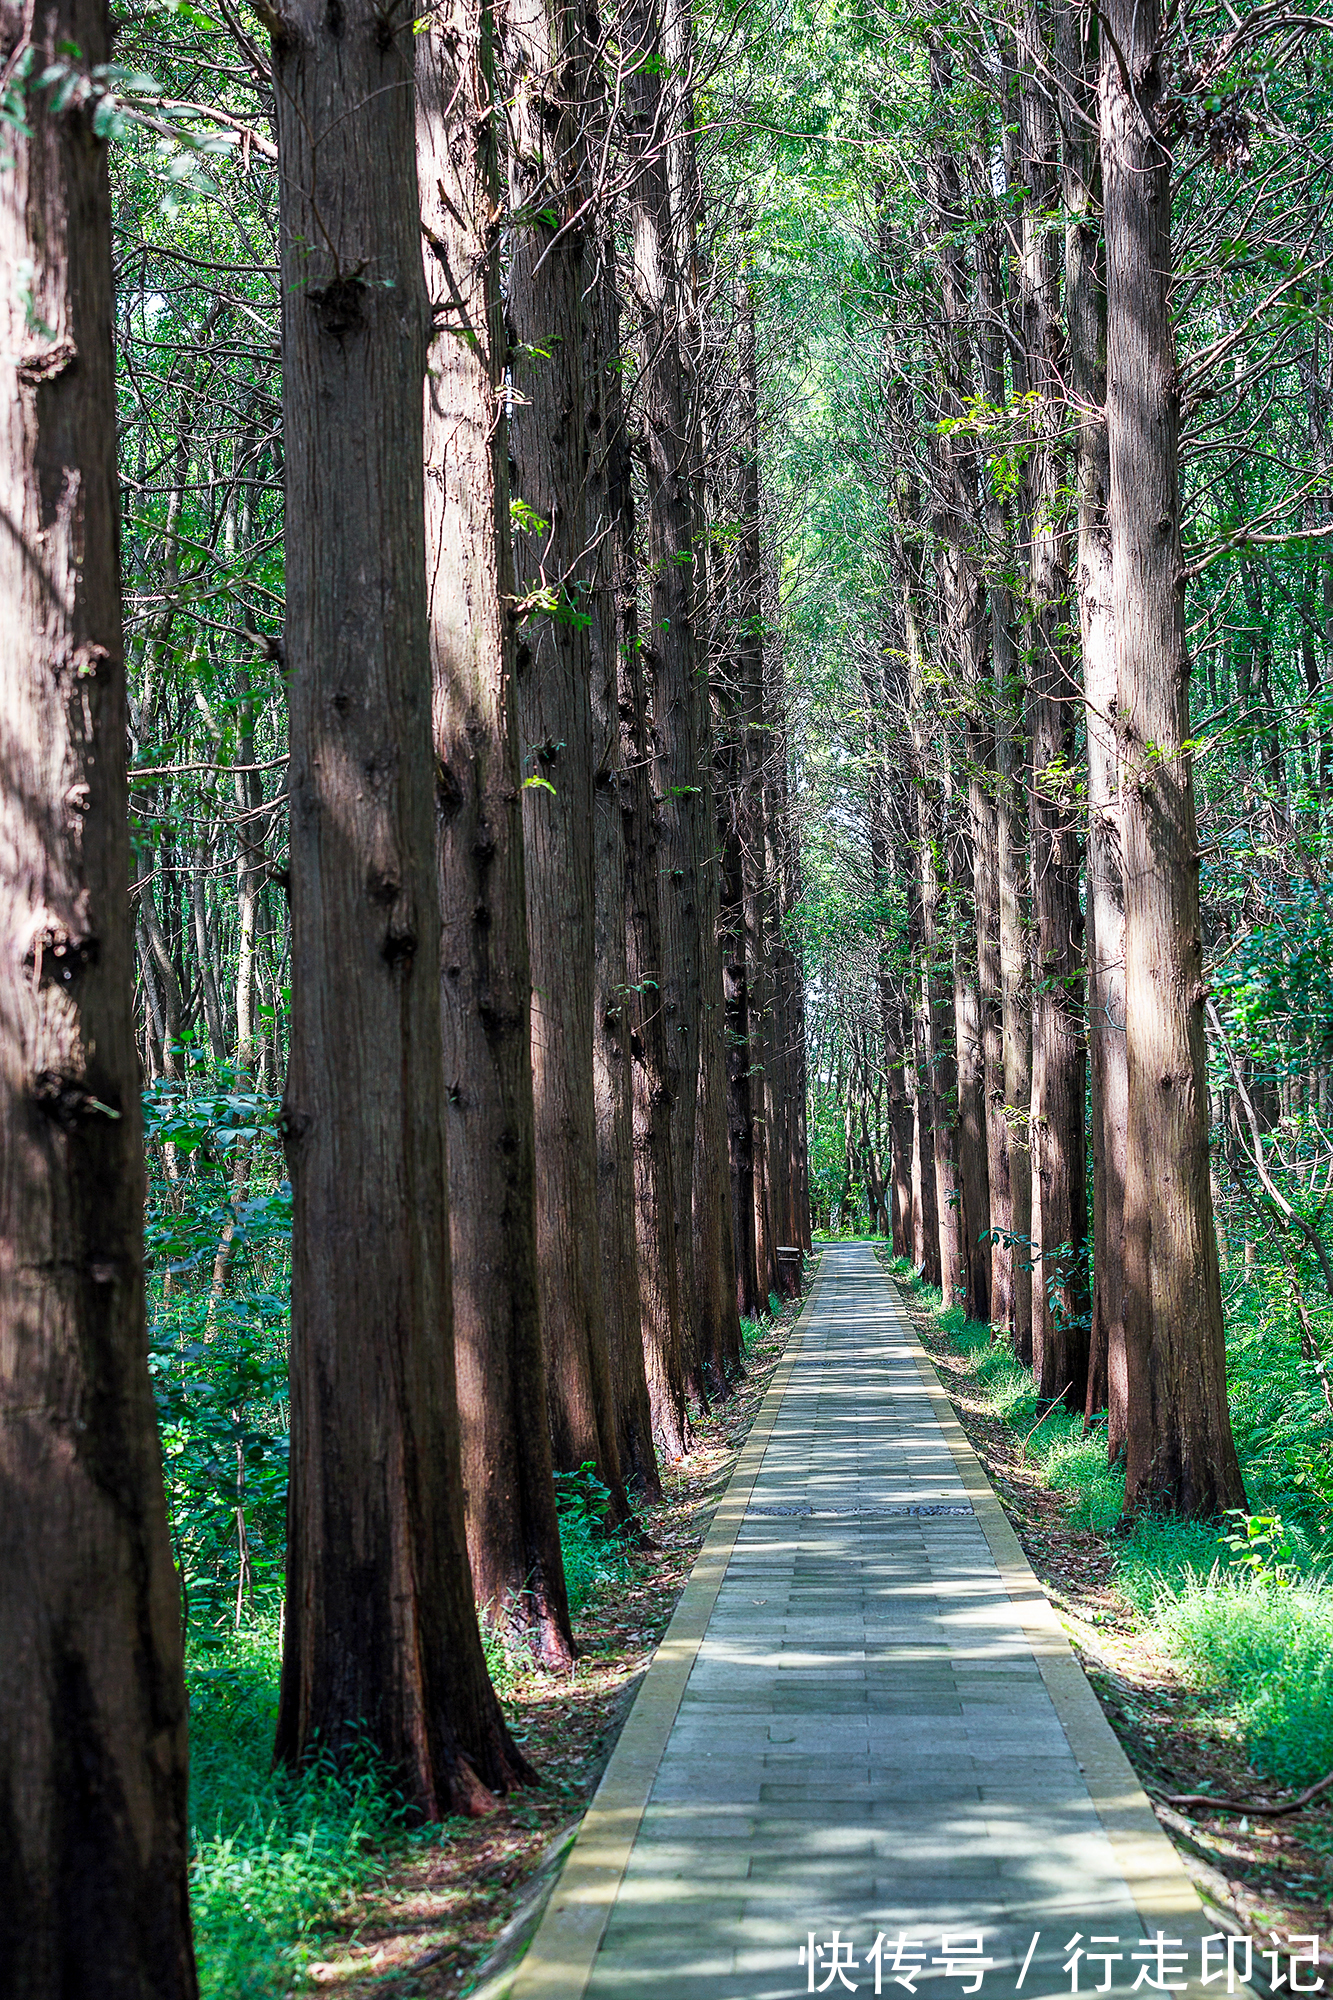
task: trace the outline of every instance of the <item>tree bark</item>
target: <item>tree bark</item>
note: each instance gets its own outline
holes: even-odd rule
[[[640,1324],[654,1443],[668,1460],[679,1460],[689,1443],[679,1279],[675,1247],[675,1206],[667,1026],[662,1004],[662,952],[657,831],[653,792],[653,766],[644,658],[638,630],[639,579],[634,498],[622,401],[614,469],[615,495],[612,512],[618,633],[618,708],[621,737],[622,803],[625,844],[626,990],[631,1058],[634,1149],[633,1176]]]
[[[533,984],[532,1037],[537,1146],[537,1239],[554,1461],[565,1472],[591,1461],[611,1492],[613,1513],[626,1517],[605,1323],[597,1200],[593,1033],[595,890],[593,867],[594,788],[590,646],[580,594],[586,547],[586,435],[583,369],[584,227],[568,226],[583,203],[587,55],[580,22],[567,0],[520,0],[508,10],[506,33],[516,114],[510,161],[510,205],[523,220],[513,231],[508,286],[513,394],[510,436],[514,500],[522,506],[515,542],[519,600],[526,613],[517,642],[517,703],[523,755],[528,922]]]
[[[659,855],[652,789],[652,758],[643,655],[637,636],[634,528],[631,495],[626,487],[618,520],[618,599],[620,610],[619,703],[625,788],[627,984],[633,1061],[634,1175],[640,1317],[654,1438],[666,1459],[678,1460],[689,1447],[683,1332],[675,1241],[674,1159],[671,1138],[671,1076],[667,1046],[667,1021],[662,1002],[663,958],[659,897]]]
[[[701,1361],[710,1393],[723,1394],[741,1371],[742,1353],[734,1243],[732,1231],[727,1112],[726,1012],[721,949],[721,847],[717,838],[710,695],[706,685],[696,690],[701,718],[698,765],[706,842],[700,857],[699,886],[702,995],[700,1027],[700,1067],[693,1196],[695,1319]]]
[[[649,1498],[660,1497],[641,1318],[635,1203],[634,1083],[627,938],[628,857],[626,820],[630,786],[619,710],[619,662],[622,643],[632,642],[636,629],[622,634],[618,587],[625,510],[633,506],[620,365],[621,347],[613,236],[608,233],[601,243],[601,262],[591,294],[585,377],[590,451],[588,481],[592,573],[589,600],[595,761],[595,931],[594,1060],[603,1295],[619,1451],[624,1476]]]
[[[1009,507],[996,479],[986,480],[985,521],[991,573],[988,584],[991,668],[988,682],[979,689],[968,744],[974,847],[974,876],[984,1060],[988,1182],[991,1230],[991,1320],[1014,1343],[1018,1320],[1019,1264],[1028,1262],[1027,1247],[1015,1245],[1011,1149],[1012,1116],[1007,1093],[1005,1022],[1006,988],[1002,941],[1001,812],[1006,811],[1004,832],[1010,896],[1015,893],[1011,805],[1001,806],[1001,762],[1011,754],[999,741],[1017,675],[1012,594],[1003,573],[1011,542]],[[976,249],[980,378],[985,401],[995,411],[1005,408],[1006,303],[999,226],[993,214],[988,150],[973,162],[973,182],[985,191],[986,226],[979,232]],[[1023,1293],[1030,1343],[1030,1272]],[[1025,1149],[1024,1174],[1031,1176]]]
[[[1032,1361],[1033,1248],[1031,1238],[1031,989],[1024,890],[1027,852],[1025,799],[1027,755],[1023,682],[1016,671],[1001,676],[1001,656],[997,650],[996,801],[997,861],[1005,1115],[1009,1170],[1013,1302],[1010,1332],[1016,1357],[1027,1367]]]
[[[1128,1393],[1126,1514],[1155,1507],[1206,1518],[1246,1502],[1227,1409],[1221,1291],[1209,1180],[1202,937],[1192,774],[1180,524],[1178,371],[1170,312],[1170,154],[1160,132],[1165,85],[1159,0],[1110,0],[1100,76],[1100,116],[1108,297],[1107,421],[1110,469],[1109,515],[1123,807],[1128,1145],[1124,1209],[1124,1307]]]
[[[1040,1397],[1082,1412],[1087,1395],[1088,1331],[1086,1270],[1085,1049],[1083,1030],[1083,922],[1079,897],[1079,845],[1072,794],[1077,686],[1066,636],[1068,577],[1062,490],[1065,474],[1061,408],[1058,246],[1051,220],[1056,206],[1056,120],[1044,74],[1049,66],[1048,38],[1037,0],[1024,0],[1019,17],[1018,45],[1026,184],[1021,281],[1025,357],[1033,427],[1027,514],[1032,708],[1031,834],[1037,979],[1033,999],[1031,1104],[1033,1281],[1033,1362]]]
[[[681,296],[668,169],[661,142],[662,44],[660,12],[653,1],[631,7],[626,26],[634,66],[624,82],[634,164],[630,201],[633,242],[633,289],[639,317],[638,392],[643,408],[651,630],[643,642],[650,697],[658,823],[663,1006],[670,1082],[677,1253],[687,1386],[696,1400],[705,1400],[695,1315],[693,1192],[703,985],[700,888],[701,810],[699,689],[692,568],[695,561],[691,488],[691,430],[681,348]]]
[[[285,1636],[276,1754],[287,1762],[369,1740],[402,1790],[429,1817],[488,1808],[491,1792],[527,1775],[487,1678],[473,1600],[465,1537],[450,1282],[425,564],[422,406],[429,318],[419,239],[411,36],[388,34],[374,0],[327,10],[320,0],[290,0],[271,18],[280,161],[287,618],[291,727],[292,1050],[282,1118],[293,1193],[290,1488]]]
[[[1108,1411],[1108,1453],[1113,1464],[1125,1450],[1125,1382],[1122,1245],[1127,1133],[1127,1085],[1124,991],[1124,897],[1120,828],[1119,756],[1116,737],[1117,669],[1111,621],[1112,585],[1108,508],[1110,475],[1106,421],[1106,296],[1099,227],[1100,181],[1095,146],[1076,126],[1065,137],[1064,151],[1066,311],[1069,339],[1069,385],[1076,427],[1077,587],[1083,662],[1085,731],[1088,761],[1086,883],[1089,1037],[1093,1171],[1093,1263],[1086,1420]],[[1086,53],[1082,16],[1063,5],[1058,18],[1061,66],[1086,113],[1095,116],[1096,30]]]
[[[981,768],[968,775],[968,828],[965,836],[957,805],[945,830],[951,891],[949,917],[952,943],[957,1101],[958,1234],[960,1238],[962,1303],[969,1320],[990,1321],[990,1212],[985,1100],[985,1053],[978,957],[980,913],[969,911],[978,820],[984,819]],[[958,432],[942,429],[935,443],[938,477],[937,511],[941,649],[946,676],[960,686],[967,705],[965,731],[970,750],[979,751],[981,685],[985,662],[985,598],[974,554],[977,537],[975,457]],[[965,219],[957,164],[947,139],[940,138],[932,152],[930,179],[941,312],[938,407],[943,425],[964,421],[974,382],[962,234]],[[942,41],[932,37],[930,48],[932,93],[943,103],[952,82],[951,60]],[[953,790],[948,746],[944,749],[946,793]]]
[[[417,41],[418,159],[427,278],[436,331],[425,395],[426,547],[436,769],[436,860],[442,924],[441,991],[448,1141],[453,1313],[468,1547],[475,1597],[498,1626],[554,1669],[572,1665],[573,1645],[555,1505],[537,1264],[534,1107],[529,1029],[531,994],[514,678],[513,575],[503,378],[506,350],[499,266],[500,183],[494,120],[494,22],[489,0],[460,0]]]
[[[179,1616],[146,1351],[143,1239],[144,1158],[134,1026],[126,756],[127,722],[120,597],[111,217],[107,157],[85,105],[53,111],[53,88],[34,84],[3,142],[10,157],[0,178],[0,314],[5,440],[0,469],[0,748],[4,780],[0,803],[0,1028],[4,1080],[0,1104],[0,1608],[0,1962],[14,2000],[55,2000],[91,1992],[116,2000],[192,2000],[196,1992],[187,1892],[187,1724]],[[77,46],[80,65],[110,60],[109,20],[102,0],[59,0],[27,14],[11,3],[0,9],[0,58],[8,70],[30,45],[37,75]]]

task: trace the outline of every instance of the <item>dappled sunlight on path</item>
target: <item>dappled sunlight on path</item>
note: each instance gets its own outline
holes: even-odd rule
[[[827,1249],[787,1384],[641,1817],[621,1815],[634,1843],[622,1875],[598,1882],[571,1869],[570,1897],[614,1899],[593,1967],[541,1985],[539,1937],[531,1990],[617,2000],[773,2000],[811,1990],[797,1952],[811,1931],[826,1946],[836,1928],[855,1954],[833,1992],[877,1990],[867,1953],[883,1933],[882,1991],[945,1994],[969,1990],[981,1932],[985,1995],[1012,1995],[1035,1932],[1041,1935],[1021,1989],[1025,1997],[1069,1992],[1068,1940],[1119,1939],[1114,1989],[1129,1992],[1140,1969],[1131,1954],[1164,1921],[1170,1935],[1188,1934],[1195,1969],[1202,1919],[1162,1840],[1168,1895],[1142,1895],[1156,1852],[1138,1848],[1138,1909],[1125,1878],[1127,1851],[1107,1836],[1107,1796],[1095,1800],[1041,1667],[1048,1652],[1076,1674],[1028,1571],[997,1561],[981,1521],[975,1473],[965,1479],[909,1325],[868,1247]],[[1127,1767],[1109,1765],[1115,1806],[1142,1805]],[[1105,1976],[1101,1962],[1083,1967],[1085,1992]],[[612,1828],[589,1821],[590,1854]],[[833,1959],[820,1957],[816,1991]]]

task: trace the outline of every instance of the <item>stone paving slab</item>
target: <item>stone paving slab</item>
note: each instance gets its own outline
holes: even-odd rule
[[[1123,1956],[1082,1962],[1079,1990],[1161,1991],[1185,1977],[1196,1992],[1201,1937],[1214,1929],[1152,1813],[964,1437],[891,1285],[866,1245],[825,1249],[817,1281],[698,1562],[511,1994],[517,2000],[784,2000],[812,1990],[946,1997],[976,1990],[979,1933],[983,1997],[1036,2000],[1071,1992],[1070,1949]],[[1183,1968],[1143,1945],[1160,1932],[1183,1946]],[[818,1949],[814,1979],[797,1954],[812,1934]],[[879,1968],[866,1956],[883,1936]]]

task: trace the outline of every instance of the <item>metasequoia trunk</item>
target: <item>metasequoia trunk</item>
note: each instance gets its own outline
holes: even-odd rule
[[[914,1264],[927,1281],[942,1288],[946,1302],[954,1298],[960,1271],[955,1164],[949,1127],[950,1104],[939,1102],[942,1087],[952,1097],[952,1061],[944,1072],[937,1065],[944,1055],[943,1008],[938,965],[938,786],[930,762],[927,718],[923,707],[925,598],[919,492],[909,461],[900,461],[894,483],[895,523],[893,557],[900,600],[904,662],[900,680],[902,706],[911,742],[913,803],[904,817],[903,846],[899,859],[907,900],[908,957],[916,1076],[913,1143]]]
[[[894,681],[896,648],[889,632],[877,673],[863,668],[862,683],[867,715],[868,826],[872,890],[885,907],[876,973],[881,1049],[887,1081],[889,1116],[888,1208],[889,1230],[895,1256],[911,1256],[911,1110],[906,1078],[908,1051],[906,1014],[896,994],[887,933],[887,901],[890,890],[890,867],[893,856],[893,828],[888,805],[891,788],[898,792],[895,804],[900,817],[905,807],[904,787],[897,783],[887,740],[891,727],[890,690]]]
[[[661,22],[655,6],[634,5],[625,18],[633,68],[625,81],[633,161],[630,207],[633,239],[633,290],[639,316],[638,393],[642,404],[648,516],[646,539],[652,621],[644,645],[650,696],[658,822],[663,1004],[671,1094],[676,1236],[687,1379],[691,1392],[703,1400],[695,1313],[693,1195],[702,985],[700,882],[701,813],[699,688],[691,569],[694,562],[690,419],[680,340],[680,300],[669,177],[661,142]]]
[[[751,1192],[757,1281],[761,1310],[766,1312],[777,1283],[776,1235],[771,1200],[767,1103],[772,1051],[773,972],[769,956],[771,929],[769,915],[770,887],[766,866],[766,813],[765,764],[769,749],[765,723],[762,633],[758,632],[743,655],[744,761],[742,822],[743,902],[749,1007],[749,1045],[753,1180]]]
[[[912,1118],[910,1028],[908,1012],[899,995],[893,990],[887,972],[880,970],[881,1022],[888,1076],[889,1111],[891,1131],[891,1227],[894,1256],[910,1260],[913,1251]]]
[[[1077,589],[1083,661],[1084,714],[1088,764],[1086,886],[1089,1038],[1093,1172],[1093,1266],[1086,1419],[1108,1410],[1108,1452],[1113,1463],[1124,1450],[1126,1377],[1125,1373],[1122,1246],[1127,1134],[1127,1085],[1124,990],[1124,897],[1120,827],[1119,757],[1116,733],[1117,669],[1111,622],[1112,582],[1108,509],[1110,474],[1106,419],[1106,294],[1099,235],[1100,184],[1095,147],[1081,127],[1074,127],[1064,144],[1066,307],[1069,342],[1069,382],[1076,426]],[[1059,17],[1062,65],[1087,113],[1095,112],[1095,65],[1085,53],[1082,17],[1062,5]]]
[[[14,2000],[52,2000],[92,1992],[114,2000],[191,2000],[196,1991],[187,1896],[186,1710],[179,1617],[146,1352],[143,1252],[144,1156],[133,1023],[124,657],[121,632],[110,196],[106,152],[79,104],[54,113],[50,88],[34,87],[6,133],[0,204],[5,445],[0,470],[0,753],[3,757],[0,887],[5,945],[0,984],[4,1083],[0,1104],[0,1626],[6,1636],[0,1679],[0,1959]],[[9,74],[27,42],[39,73],[73,43],[89,65],[109,60],[109,18],[100,0],[61,0],[31,13],[7,4],[0,15],[0,53]]]
[[[754,1318],[767,1304],[760,1294],[756,1259],[749,969],[747,963],[742,834],[745,765],[743,712],[736,697],[734,672],[728,676],[729,661],[718,678],[718,704],[721,721],[718,754],[718,838],[722,856],[720,929],[726,1046],[727,1114],[733,1240],[739,1313]]]
[[[935,1122],[934,1081],[930,1059],[929,1013],[927,1003],[928,980],[918,971],[913,1006],[913,1049],[915,1069],[913,1164],[914,1265],[927,1282],[942,1288],[941,1239],[939,1230],[934,1139]],[[909,935],[912,966],[920,967],[924,933],[918,879],[908,872]]]
[[[958,1106],[957,1145],[962,1302],[969,1319],[987,1322],[990,1316],[990,1216],[985,1100],[985,1049],[979,981],[977,919],[966,907],[973,889],[972,853],[984,775],[979,767],[968,781],[968,818],[975,823],[964,831],[959,800],[945,834],[952,896],[949,917],[953,951],[954,1025]],[[959,685],[967,708],[966,734],[969,750],[979,754],[981,685],[986,653],[985,599],[975,557],[976,456],[957,432],[944,429],[935,444],[938,475],[937,529],[943,663],[948,683]],[[937,278],[941,307],[939,408],[942,424],[961,422],[971,399],[974,380],[962,244],[963,206],[956,159],[942,139],[934,148],[930,165],[932,219],[937,241]],[[942,100],[952,84],[951,62],[942,42],[931,39],[931,91]],[[952,790],[949,750],[945,748],[946,785]]]
[[[1031,1025],[1030,978],[1024,891],[1026,852],[1026,816],[1022,807],[1026,792],[1027,739],[1023,721],[1024,687],[1016,670],[1001,678],[1001,654],[997,648],[996,801],[997,867],[1005,1117],[1009,1174],[1013,1306],[1010,1334],[1017,1359],[1029,1366],[1033,1355],[1032,1321],[1033,1265],[1031,1234]]]
[[[930,1213],[930,1230],[935,1240],[926,1250],[927,1279],[939,1286],[946,1304],[955,1304],[964,1278],[955,1133],[956,1078],[951,1019],[943,978],[943,948],[939,934],[941,833],[939,785],[932,763],[921,692],[921,652],[909,588],[906,592],[912,727],[917,768],[915,881],[913,885],[914,927],[919,947],[913,961],[919,969],[918,1101],[926,1121],[918,1133],[922,1170],[921,1200]],[[930,1161],[931,1187],[925,1186],[927,1154]]]
[[[711,710],[707,681],[708,637],[703,615],[709,603],[704,401],[700,391],[704,344],[697,234],[703,215],[703,188],[695,139],[693,29],[690,0],[666,0],[663,46],[669,73],[668,159],[680,162],[669,169],[675,255],[677,338],[681,348],[685,394],[683,431],[692,517],[682,579],[694,609],[695,788],[682,799],[692,819],[695,850],[700,999],[698,1096],[692,1169],[693,1285],[691,1313],[698,1364],[707,1387],[720,1390],[740,1371],[741,1351],[728,1175],[725,1016],[720,940],[720,858],[715,829]]]
[[[287,1762],[369,1741],[406,1794],[429,1817],[486,1808],[490,1792],[526,1775],[486,1675],[466,1551],[451,1312],[425,561],[422,409],[429,313],[422,268],[415,166],[411,36],[385,33],[383,12],[368,0],[333,11],[313,0],[270,14],[280,153],[287,619],[291,728],[292,1051],[282,1116],[293,1189],[291,1444],[286,1623],[276,1754]]]
[[[793,1294],[798,1274],[783,1265],[776,1255],[779,1245],[790,1247],[785,1113],[790,1089],[788,1059],[790,1051],[786,1001],[788,982],[782,927],[784,913],[781,852],[786,752],[780,712],[780,686],[776,659],[770,652],[764,659],[764,713],[763,811],[766,938],[765,957],[768,970],[764,1055],[764,1161],[768,1212],[772,1234],[774,1291],[780,1296]]]
[[[653,796],[653,764],[644,660],[637,623],[638,582],[633,495],[623,428],[612,512],[619,647],[617,660],[625,856],[626,994],[632,1062],[635,1209],[639,1316],[654,1442],[666,1459],[678,1460],[689,1446],[679,1279],[675,1243],[675,1208],[667,1022],[662,1002],[663,960],[659,890],[659,858]]]
[[[636,1237],[638,1257],[640,1317],[654,1438],[660,1452],[669,1460],[680,1459],[689,1446],[685,1359],[676,1240],[668,1025],[662,1001],[663,958],[658,887],[658,854],[652,805],[651,754],[641,652],[622,645],[620,665],[621,721],[628,795],[625,822],[627,858],[626,919],[628,992],[630,997],[633,1082]]]
[[[939,798],[933,781],[927,776],[919,794],[919,864],[921,872],[921,976],[925,1063],[928,1071],[936,1221],[939,1250],[939,1286],[946,1305],[957,1304],[965,1283],[961,1206],[956,1137],[957,1076],[952,1015],[945,979],[945,948],[939,932],[941,908]]]
[[[1012,753],[999,741],[1018,678],[1012,595],[1003,571],[1010,544],[1009,507],[997,479],[985,480],[985,520],[991,573],[988,585],[991,662],[990,681],[979,688],[967,737],[974,844],[974,883],[978,944],[978,979],[982,1012],[988,1176],[991,1231],[991,1319],[1014,1343],[1019,1316],[1020,1266],[1028,1263],[1028,1246],[1015,1244],[1011,1147],[1013,1117],[1007,1093],[1005,960],[1002,944],[1001,816],[1003,811],[1009,896],[1016,894],[1012,796],[1001,806],[1001,768]],[[976,244],[980,375],[984,400],[994,410],[1006,402],[1004,273],[999,225],[991,212]],[[989,153],[973,161],[973,184],[985,190],[987,211],[991,210]],[[1023,1280],[1024,1323],[1030,1345],[1030,1270]],[[1030,1206],[1030,1164],[1024,1147],[1024,1215]],[[1011,1023],[1015,1013],[1013,996],[1008,1002]],[[1010,937],[1012,955],[1019,939]]]
[[[629,445],[624,421],[620,332],[613,239],[608,233],[601,243],[601,263],[590,292],[585,379],[589,441],[588,505],[592,568],[589,602],[595,763],[594,840],[595,909],[594,1079],[597,1126],[597,1174],[604,1308],[619,1451],[624,1476],[650,1497],[661,1496],[641,1328],[634,1169],[634,1082],[627,944],[627,809],[629,785],[619,711],[619,657],[622,640],[618,592],[624,511],[631,506]]]
[[[710,700],[706,685],[696,690],[701,721],[698,766],[706,838],[700,857],[699,886],[702,1003],[701,1007],[699,1098],[694,1165],[693,1211],[696,1339],[709,1390],[721,1394],[740,1372],[742,1351],[738,1309],[735,1251],[731,1223],[731,1191],[727,1134],[728,1094],[727,1090],[726,1017],[721,948],[721,847],[717,839]]]
[[[717,838],[720,852],[720,937],[726,1045],[727,1116],[733,1244],[739,1313],[752,1319],[767,1307],[759,1285],[753,1191],[755,1173],[751,1041],[751,999],[746,926],[744,845],[747,822],[747,733],[745,688],[762,670],[751,657],[762,644],[762,605],[758,428],[753,299],[747,286],[738,284],[735,301],[738,319],[732,478],[739,527],[729,578],[730,642],[710,676],[710,694],[716,709]]]
[[[583,348],[584,226],[568,226],[582,205],[586,58],[580,22],[566,0],[520,0],[507,13],[506,38],[516,107],[510,161],[510,204],[522,220],[512,234],[508,291],[513,389],[511,431],[513,497],[522,507],[515,545],[519,604],[525,614],[517,642],[518,711],[525,783],[528,924],[533,986],[532,1039],[537,1145],[537,1242],[555,1464],[567,1472],[591,1461],[612,1493],[615,1513],[625,1513],[604,1315],[597,1198],[593,1034],[595,891],[593,867],[594,787],[589,639],[580,595],[586,538]]]
[[[425,395],[426,548],[436,767],[436,855],[441,916],[441,996],[446,1090],[453,1313],[468,1548],[476,1600],[494,1620],[551,1666],[569,1666],[573,1649],[555,1505],[537,1267],[534,1110],[529,1030],[531,995],[516,717],[507,438],[500,401],[506,348],[499,277],[499,175],[495,141],[493,19],[485,0],[462,0],[418,39],[418,158],[427,277],[436,331]]]
[[[1170,155],[1160,133],[1164,91],[1161,10],[1157,0],[1111,0],[1099,83],[1108,304],[1107,395],[1113,619],[1122,761],[1128,1141],[1124,1212],[1124,1309],[1127,1372],[1126,1513],[1157,1507],[1205,1518],[1246,1501],[1229,1422],[1219,1267],[1210,1196],[1204,1026],[1205,988],[1191,758],[1178,460],[1179,386],[1168,290],[1172,265]]]
[[[1088,1332],[1085,1253],[1086,1225],[1082,919],[1079,897],[1079,849],[1072,784],[1077,686],[1067,640],[1067,535],[1062,516],[1065,455],[1060,439],[1061,409],[1058,242],[1051,222],[1056,203],[1056,120],[1044,76],[1048,56],[1037,0],[1025,0],[1019,18],[1019,65],[1023,80],[1021,112],[1026,184],[1021,267],[1021,298],[1032,431],[1027,515],[1032,743],[1031,828],[1036,977],[1033,999],[1031,1108],[1033,1280],[1033,1363],[1040,1397],[1083,1411],[1087,1390]]]
[[[786,1027],[786,1078],[785,1089],[787,1124],[786,1185],[790,1219],[790,1243],[808,1255],[812,1247],[808,1154],[808,1043],[806,1019],[804,965],[785,929],[785,917],[800,908],[804,897],[799,845],[790,794],[790,765],[784,728],[778,786],[778,803],[781,832],[780,855],[780,890],[784,927],[781,933],[780,964]],[[793,1290],[800,1291],[800,1272],[793,1274]]]

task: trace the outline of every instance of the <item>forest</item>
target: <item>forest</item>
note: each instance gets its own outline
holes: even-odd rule
[[[864,1236],[954,1330],[1005,1419],[1030,1416],[1123,1581],[1272,1782],[1307,1784],[1333,1765],[1333,931],[1328,860],[1333,789],[1333,20],[1229,0],[767,0],[208,0],[0,0],[0,217],[7,436],[0,453],[0,1050],[0,1957],[20,1998],[287,1994],[347,1851],[385,1832],[481,1819],[544,1780],[514,1721],[513,1674],[574,1675],[595,1580],[653,1550],[652,1512],[736,1401],[822,1245]]]

